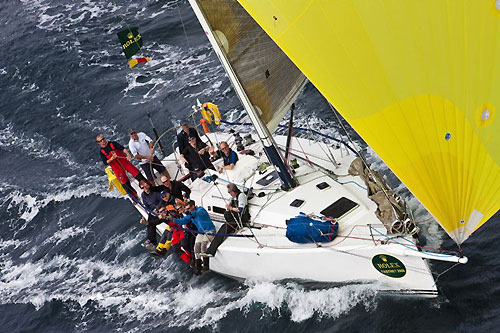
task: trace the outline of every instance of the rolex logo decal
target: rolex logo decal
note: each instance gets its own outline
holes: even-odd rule
[[[406,272],[406,268],[402,262],[398,259],[392,256],[385,254],[377,254],[372,259],[372,263],[375,269],[381,273],[387,276],[394,278],[400,278],[405,276]]]

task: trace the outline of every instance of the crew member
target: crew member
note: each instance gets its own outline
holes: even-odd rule
[[[230,202],[226,206],[226,211],[224,215],[226,221],[224,225],[221,226],[217,233],[218,234],[211,243],[209,247],[205,252],[200,255],[203,257],[210,257],[215,256],[217,249],[225,239],[227,234],[237,231],[239,227],[248,225],[250,219],[250,215],[248,211],[248,204],[247,196],[242,192],[239,189],[235,184],[231,183],[227,185],[227,189],[232,198]]]
[[[189,144],[182,152],[180,156],[181,161],[185,162],[191,176],[191,180],[196,180],[194,179],[200,178],[204,175],[204,171],[208,168],[216,170],[210,161],[210,156],[208,152],[210,148],[203,142],[195,137],[189,137]]]
[[[184,200],[190,197],[191,191],[188,186],[187,186],[183,183],[175,180],[171,180],[170,178],[163,176],[161,176],[161,181],[164,187],[169,190],[169,191],[173,197],[180,200]]]
[[[173,198],[168,190],[166,190],[161,193],[161,202],[157,205],[157,210],[159,213],[159,218],[162,222],[166,222],[167,226],[161,237],[160,241],[157,246],[155,252],[160,255],[165,255],[166,252],[169,251],[170,247],[180,242],[184,237],[184,231],[175,227],[179,227],[170,220],[165,220],[169,217],[176,218],[180,218],[183,216],[176,210],[176,203],[174,198]]]
[[[145,173],[147,180],[154,181],[153,169],[157,170],[160,173],[169,178],[168,172],[159,159],[154,153],[154,141],[148,136],[142,132],[138,132],[134,129],[130,129],[129,132],[130,137],[129,146],[130,151],[135,158],[140,160],[140,166]]]
[[[173,220],[175,223],[181,225],[185,225],[191,222],[196,225],[198,232],[195,241],[194,249],[196,261],[195,262],[195,274],[200,276],[202,269],[202,260],[199,253],[205,252],[209,244],[212,240],[213,236],[206,234],[215,231],[215,227],[207,211],[202,207],[196,207],[194,201],[190,200],[185,208],[187,208],[186,215],[182,218]],[[204,258],[203,262],[204,270],[208,270],[209,258]]]
[[[227,142],[223,141],[222,141],[219,146],[219,150],[215,151],[212,148],[209,153],[217,157],[216,158],[216,159],[221,158],[223,159],[223,166],[218,168],[218,172],[221,173],[225,170],[232,170],[234,167],[239,158],[237,154],[230,148]]]
[[[143,244],[144,247],[151,250],[157,245],[156,226],[164,222],[157,216],[151,213],[158,213],[157,208],[161,201],[161,188],[158,186],[152,187],[148,181],[144,179],[140,183],[140,187],[143,191],[141,195],[143,204],[148,210],[148,219],[141,218],[141,223],[147,225],[147,240]]]
[[[198,141],[202,141],[201,140],[198,133],[195,128],[190,128],[187,121],[181,125],[181,130],[177,135],[177,140],[179,151],[181,155],[185,148],[189,146],[189,138],[191,137],[195,137]]]
[[[126,171],[132,174],[138,181],[145,180],[144,176],[140,172],[130,161],[132,158],[127,150],[122,145],[115,141],[109,141],[101,134],[97,134],[96,140],[100,147],[100,155],[103,162],[106,166],[110,165],[115,175],[127,192],[132,195],[137,196],[135,189],[131,185],[128,176],[126,175]]]

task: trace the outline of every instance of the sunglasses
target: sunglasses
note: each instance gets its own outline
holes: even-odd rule
[[[103,138],[99,140],[96,140],[97,143],[100,143],[106,140],[107,139]]]

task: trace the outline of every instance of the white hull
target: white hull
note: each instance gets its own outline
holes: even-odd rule
[[[260,248],[246,240],[232,238],[219,248],[219,253],[210,262],[210,269],[216,272],[233,278],[242,279],[276,280],[295,279],[309,281],[345,284],[352,283],[375,283],[380,290],[389,291],[404,294],[412,294],[426,296],[437,296],[437,290],[434,280],[424,259],[416,257],[397,257],[406,267],[405,277],[393,278],[383,275],[373,267],[371,260],[375,255],[384,254],[391,254],[391,248],[395,245],[373,246],[361,246],[357,249],[342,249],[342,247],[321,248],[313,247],[299,247],[287,249]]]
[[[418,256],[430,256],[417,250],[411,236],[390,240],[385,228],[374,214],[376,206],[367,196],[364,184],[360,178],[347,175],[347,169],[355,156],[344,148],[332,149],[326,145],[304,139],[293,138],[296,157],[304,157],[325,167],[333,168],[326,155],[332,153],[339,165],[334,171],[338,177],[332,177],[301,160],[295,175],[301,185],[287,192],[272,190],[279,188],[279,179],[265,186],[257,185],[258,180],[272,173],[272,166],[263,176],[253,172],[264,157],[241,156],[234,171],[220,175],[216,185],[200,179],[191,184],[192,191],[191,198],[208,210],[214,221],[223,222],[223,209],[229,197],[225,188],[228,180],[253,188],[255,194],[262,192],[267,194],[263,197],[256,196],[249,201],[253,225],[262,227],[240,230],[239,234],[253,237],[228,237],[218,250],[216,256],[210,259],[210,270],[237,279],[279,280],[288,279],[332,283],[375,283],[381,290],[399,293],[432,297],[437,295],[437,288],[426,261]],[[289,241],[285,236],[287,219],[297,216],[300,212],[316,214],[343,196],[360,205],[339,219],[339,234],[332,242],[320,244],[299,244]],[[391,256],[404,265],[404,272],[395,277],[383,273],[372,260],[380,255]],[[164,163],[172,175],[176,174],[175,154],[171,154]],[[209,135],[214,143],[224,140],[232,143],[230,135],[218,133]],[[289,206],[296,199],[305,200],[304,204],[298,208]],[[321,191],[315,186],[326,181],[330,187]],[[260,145],[256,143],[249,147],[259,155]],[[285,137],[277,136],[276,141],[282,145],[285,141]],[[451,256],[441,256],[447,260],[457,261]],[[158,232],[163,232],[165,225],[159,225]],[[137,206],[142,215],[146,213]]]

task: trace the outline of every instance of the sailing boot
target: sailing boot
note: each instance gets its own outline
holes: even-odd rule
[[[163,243],[159,243],[157,247],[155,249],[156,254],[161,255],[159,256],[164,256],[166,252],[165,247],[164,249],[164,245]]]
[[[203,257],[202,261],[203,261],[202,273],[203,272],[208,272],[210,270],[209,267],[209,257]]]
[[[196,259],[195,264],[195,275],[201,275],[202,265],[202,260],[200,259]]]
[[[159,243],[155,250],[155,252],[159,255],[164,256],[169,249],[170,249],[172,243],[171,241],[167,241],[164,243]]]

